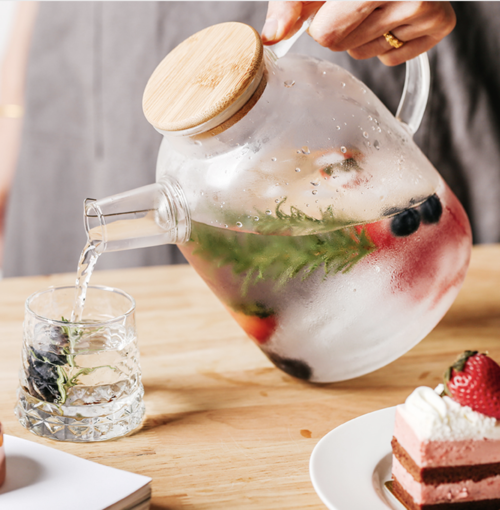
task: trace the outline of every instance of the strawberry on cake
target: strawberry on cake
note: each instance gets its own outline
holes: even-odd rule
[[[476,351],[465,351],[445,375],[445,383],[442,394],[428,387],[417,387],[403,405],[397,407],[394,435],[392,442],[393,454],[393,492],[409,510],[449,510],[453,509],[500,510],[500,366],[485,354],[480,354]]]

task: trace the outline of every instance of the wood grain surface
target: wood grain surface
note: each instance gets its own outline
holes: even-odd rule
[[[92,283],[119,287],[133,295],[137,302],[137,321],[147,413],[142,429],[130,436],[105,443],[80,444],[60,443],[34,436],[19,425],[13,414],[19,368],[24,301],[30,293],[52,285],[73,284],[73,274],[11,279],[0,281],[0,417],[7,433],[51,446],[102,464],[150,476],[153,480],[153,510],[182,509],[320,509],[324,507],[312,488],[308,468],[309,457],[317,441],[333,428],[360,415],[400,403],[418,385],[436,386],[448,364],[464,349],[487,351],[500,362],[500,245],[474,247],[470,269],[463,288],[450,311],[430,335],[403,357],[376,372],[350,381],[324,385],[314,385],[294,379],[276,369],[240,329],[189,265],[96,272]]]
[[[143,98],[143,110],[148,121],[156,128],[167,131],[176,131],[188,129],[202,124],[212,119],[229,107],[244,94],[257,76],[263,72],[263,47],[259,34],[250,26],[235,22],[228,22],[209,27],[189,37],[168,54],[154,71],[147,84]],[[247,100],[259,85],[258,80],[249,93]]]

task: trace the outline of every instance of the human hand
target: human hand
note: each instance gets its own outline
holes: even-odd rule
[[[415,57],[431,48],[452,31],[456,23],[455,13],[449,2],[417,1],[360,2],[342,1],[315,2],[281,1],[270,1],[262,35],[263,43],[267,45],[274,44],[293,35],[302,25],[304,21],[314,14],[314,18],[308,30],[309,34],[321,45],[335,51],[347,51],[354,59],[365,59],[377,56],[385,65],[392,66],[400,64]],[[400,48],[394,48],[383,35],[389,32],[404,43]]]

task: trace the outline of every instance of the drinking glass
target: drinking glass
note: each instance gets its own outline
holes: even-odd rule
[[[79,321],[73,321],[72,316],[75,298],[75,287],[50,288],[34,294],[26,299],[20,384],[15,412],[21,424],[36,435],[62,441],[87,442],[113,439],[129,433],[139,427],[145,412],[135,322],[135,302],[131,296],[120,290],[108,287],[88,286],[83,315]]]

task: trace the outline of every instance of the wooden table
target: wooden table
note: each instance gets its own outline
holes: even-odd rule
[[[10,279],[0,281],[0,416],[7,433],[54,447],[103,464],[153,477],[153,510],[192,509],[324,509],[310,482],[308,468],[309,457],[317,441],[333,428],[360,415],[400,403],[418,385],[435,385],[440,382],[443,371],[456,355],[466,349],[486,350],[500,362],[500,245],[474,247],[471,265],[464,287],[450,311],[430,335],[402,358],[371,374],[346,382],[324,385],[313,385],[291,378],[274,367],[240,329],[194,271],[189,266],[177,266],[96,272],[92,283],[119,287],[133,295],[137,302],[137,319],[147,414],[143,428],[132,436],[115,441],[82,445],[56,442],[36,437],[21,427],[13,415],[19,366],[24,302],[27,295],[50,285],[73,284],[74,274]]]

